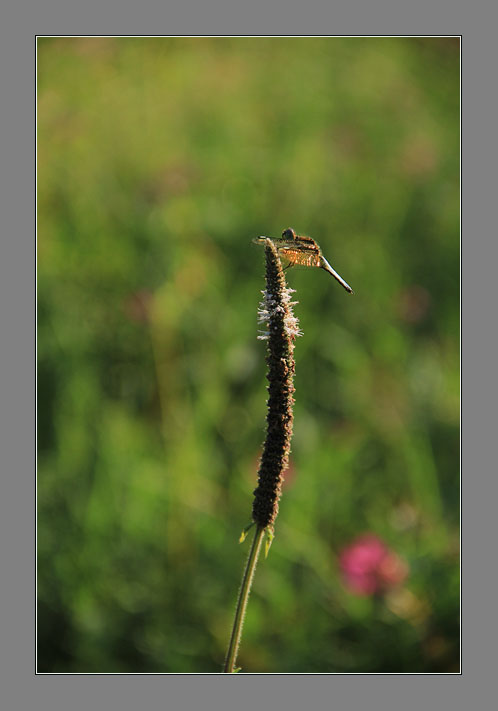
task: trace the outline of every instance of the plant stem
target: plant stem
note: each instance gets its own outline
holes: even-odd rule
[[[252,520],[257,526],[245,568],[237,602],[235,617],[223,671],[227,673],[234,673],[244,618],[255,569],[264,535],[268,533],[267,550],[273,538],[275,520],[278,513],[278,504],[284,479],[284,473],[288,466],[293,418],[294,391],[293,378],[295,367],[293,355],[294,340],[300,333],[297,320],[292,312],[291,290],[287,287],[280,259],[274,243],[270,239],[262,237],[257,242],[265,244],[266,270],[265,274],[266,288],[263,292],[264,298],[258,311],[258,322],[266,324],[266,328],[258,338],[267,341],[268,386],[269,398],[267,402],[267,423],[265,440],[258,470],[258,484],[254,492]]]
[[[259,526],[256,529],[248,557],[238,597],[234,621],[231,635],[223,671],[225,673],[234,673],[234,669],[241,635],[244,618],[250,591],[265,529]]]

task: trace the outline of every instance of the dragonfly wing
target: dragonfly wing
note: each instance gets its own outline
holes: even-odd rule
[[[321,266],[319,253],[293,245],[279,248],[279,253],[291,266],[319,267]]]

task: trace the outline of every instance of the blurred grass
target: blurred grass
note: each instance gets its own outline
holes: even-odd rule
[[[439,38],[41,38],[38,49],[38,669],[51,672],[219,672],[225,652],[244,556],[237,537],[249,520],[265,414],[264,344],[257,341],[256,312],[263,283],[263,253],[250,239],[261,234],[276,236],[288,226],[317,239],[330,262],[356,290],[351,298],[322,270],[288,271],[304,336],[297,341],[296,406],[292,460],[270,556],[258,568],[238,661],[245,672],[447,672],[459,669],[459,41]],[[336,561],[340,548],[364,530],[379,534],[410,566],[410,577],[395,601],[355,597],[342,586]]]

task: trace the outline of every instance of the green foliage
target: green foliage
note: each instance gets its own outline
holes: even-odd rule
[[[296,401],[293,448],[270,558],[259,561],[238,660],[245,672],[435,672],[459,669],[459,42],[436,38],[136,38],[46,38],[38,43],[38,669],[51,672],[220,672],[246,551],[236,540],[250,514],[265,415],[265,344],[257,341],[256,313],[263,283],[263,251],[250,242],[259,235],[277,236],[288,226],[317,240],[328,260],[356,291],[350,297],[322,270],[289,270],[286,274],[300,304],[294,308],[305,336],[296,342]],[[385,598],[357,597],[342,585],[337,561],[341,547],[366,530],[379,535],[411,568],[402,591]]]

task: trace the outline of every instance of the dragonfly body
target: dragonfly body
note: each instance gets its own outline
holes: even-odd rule
[[[343,287],[347,292],[353,294],[354,292],[347,282],[335,271],[324,257],[318,244],[311,237],[297,235],[293,229],[289,228],[282,232],[282,238],[272,240],[277,248],[280,257],[287,262],[286,268],[294,266],[302,266],[322,268],[333,276]],[[265,241],[266,237],[259,237],[253,241],[262,245]]]

